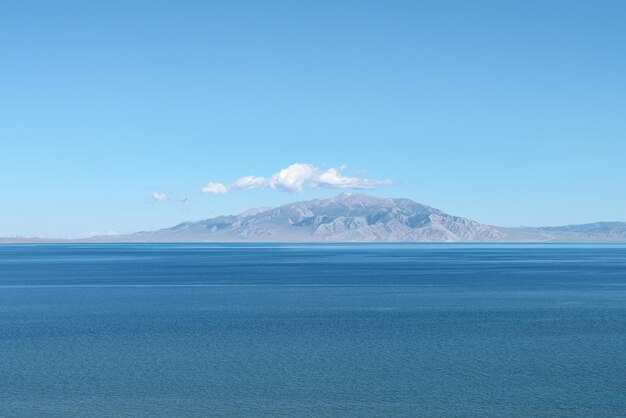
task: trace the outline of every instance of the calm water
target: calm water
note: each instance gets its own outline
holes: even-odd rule
[[[626,245],[205,245],[127,244],[123,245],[0,245],[0,416],[381,416],[626,416]]]

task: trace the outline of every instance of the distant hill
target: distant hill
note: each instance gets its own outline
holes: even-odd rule
[[[222,216],[195,222],[185,222],[170,228],[149,232],[140,232],[131,236],[137,240],[162,241],[245,241],[296,242],[325,241],[367,242],[373,241],[408,242],[496,241],[505,240],[508,234],[495,228],[465,218],[448,215],[440,210],[405,199],[380,198],[358,193],[343,193],[335,197],[292,203],[275,208],[252,209],[238,215]]]
[[[626,241],[626,222],[598,222],[588,224],[533,228],[526,228],[529,230],[545,234],[549,236],[553,236],[555,240],[566,241]]]
[[[63,240],[28,238],[0,238],[0,242],[626,242],[626,222],[601,222],[592,224],[551,227],[506,228],[486,225],[470,219],[447,214],[440,210],[406,199],[380,198],[358,193],[342,193],[336,197],[291,203],[275,208],[254,208],[237,215],[221,216],[194,222],[184,222],[172,227],[154,231],[144,231],[128,235],[100,236],[77,240]]]

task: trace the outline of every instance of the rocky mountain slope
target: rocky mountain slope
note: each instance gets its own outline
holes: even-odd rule
[[[170,228],[149,232],[140,232],[131,236],[137,240],[144,241],[276,241],[294,242],[327,241],[368,242],[375,241],[398,242],[415,242],[498,241],[506,240],[507,234],[499,229],[465,218],[449,215],[437,209],[406,199],[381,198],[355,193],[343,193],[333,198],[298,202],[274,208],[262,208],[249,210],[239,215],[223,216],[195,222],[185,222]]]
[[[91,242],[626,242],[626,222],[600,222],[591,224],[543,227],[506,228],[486,225],[466,218],[446,214],[440,210],[405,199],[380,198],[358,193],[342,193],[336,197],[291,203],[275,208],[252,208],[238,215],[222,216],[194,222],[184,222],[173,227],[154,231],[147,231],[124,235],[97,236],[83,239],[21,238],[0,238],[0,243]]]

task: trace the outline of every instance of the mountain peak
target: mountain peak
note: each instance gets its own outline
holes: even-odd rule
[[[333,198],[336,199],[340,200],[367,199],[381,199],[374,196],[368,195],[364,193],[348,192],[342,192]]]

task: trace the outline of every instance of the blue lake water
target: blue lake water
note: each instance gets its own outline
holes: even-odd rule
[[[350,245],[94,244],[90,245],[0,245],[0,416],[381,416],[626,416],[626,245],[480,245],[476,244]]]

